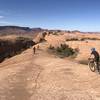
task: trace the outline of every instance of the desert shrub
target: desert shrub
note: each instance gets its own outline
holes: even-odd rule
[[[51,45],[47,48],[53,50],[54,50],[54,46]]]
[[[70,48],[69,46],[65,44],[61,44],[61,46],[56,48],[53,47],[52,49],[50,48],[48,49],[52,50],[53,53],[62,58],[71,56],[75,54],[75,53],[74,49]]]
[[[100,40],[100,39],[96,38],[87,38],[90,40]]]
[[[85,37],[87,38],[82,38],[80,39],[76,38],[66,39],[66,41],[79,41],[92,40],[100,40],[100,39],[96,38],[91,38]]]
[[[69,48],[69,46],[65,44],[61,44],[61,47],[64,51],[64,49]]]
[[[40,43],[42,43],[47,41],[43,38],[40,38],[39,44]]]
[[[85,37],[87,38],[82,38],[81,41],[88,40],[100,40],[99,38],[91,38]]]
[[[17,37],[15,41],[32,41],[32,39],[31,38],[23,37],[19,36],[21,37]]]
[[[73,59],[76,58],[79,53],[80,49],[79,48],[75,48],[74,50],[74,54],[70,57]]]
[[[77,53],[79,53],[80,49],[79,48],[75,48],[74,51]]]
[[[80,41],[85,41],[85,38],[81,38]]]
[[[58,33],[56,32],[54,32],[53,35],[58,35]]]
[[[47,32],[43,32],[43,34],[42,32],[43,38],[47,35]]]
[[[78,38],[72,38],[70,39],[66,39],[66,41],[78,41]]]
[[[63,46],[62,43],[60,48],[59,46],[56,50],[57,54],[62,57],[68,57],[74,54],[75,53],[74,50],[67,45],[64,44]]]

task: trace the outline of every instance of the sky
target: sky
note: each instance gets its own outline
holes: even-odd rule
[[[9,25],[22,26],[34,28],[35,27],[39,27],[47,29],[54,29],[71,30],[87,31],[91,31],[100,32],[100,0],[0,0],[0,26]]]

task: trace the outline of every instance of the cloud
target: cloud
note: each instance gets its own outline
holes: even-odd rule
[[[10,22],[4,21],[0,21],[0,25],[12,25],[12,23]]]
[[[0,19],[3,19],[4,17],[5,16],[1,16],[0,14]]]

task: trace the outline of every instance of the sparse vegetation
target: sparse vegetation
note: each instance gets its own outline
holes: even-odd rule
[[[75,58],[76,58],[79,53],[80,49],[79,51],[79,48],[75,48],[74,51],[75,53],[70,57],[74,59]]]
[[[58,33],[56,32],[51,33],[54,35],[58,35]]]
[[[96,38],[82,38],[81,41],[88,40],[100,40],[100,39]]]
[[[100,39],[96,38],[82,38],[80,39],[76,38],[72,38],[70,39],[66,39],[66,41],[79,41],[92,40],[100,40]]]
[[[54,50],[54,48],[51,44],[48,49]]]
[[[50,47],[48,49],[51,51],[53,51],[51,52],[62,58],[71,56],[75,54],[75,50],[71,48],[67,45],[65,44],[61,44],[61,46],[56,48],[54,48],[54,47],[50,45]]]
[[[79,39],[77,38],[73,38],[69,39],[66,39],[66,41],[79,41]]]

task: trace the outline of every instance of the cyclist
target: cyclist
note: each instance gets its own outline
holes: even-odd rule
[[[92,47],[91,52],[91,56],[89,57],[93,56],[94,60],[95,60],[97,69],[100,75],[99,61],[99,54],[94,47],[93,49]]]

